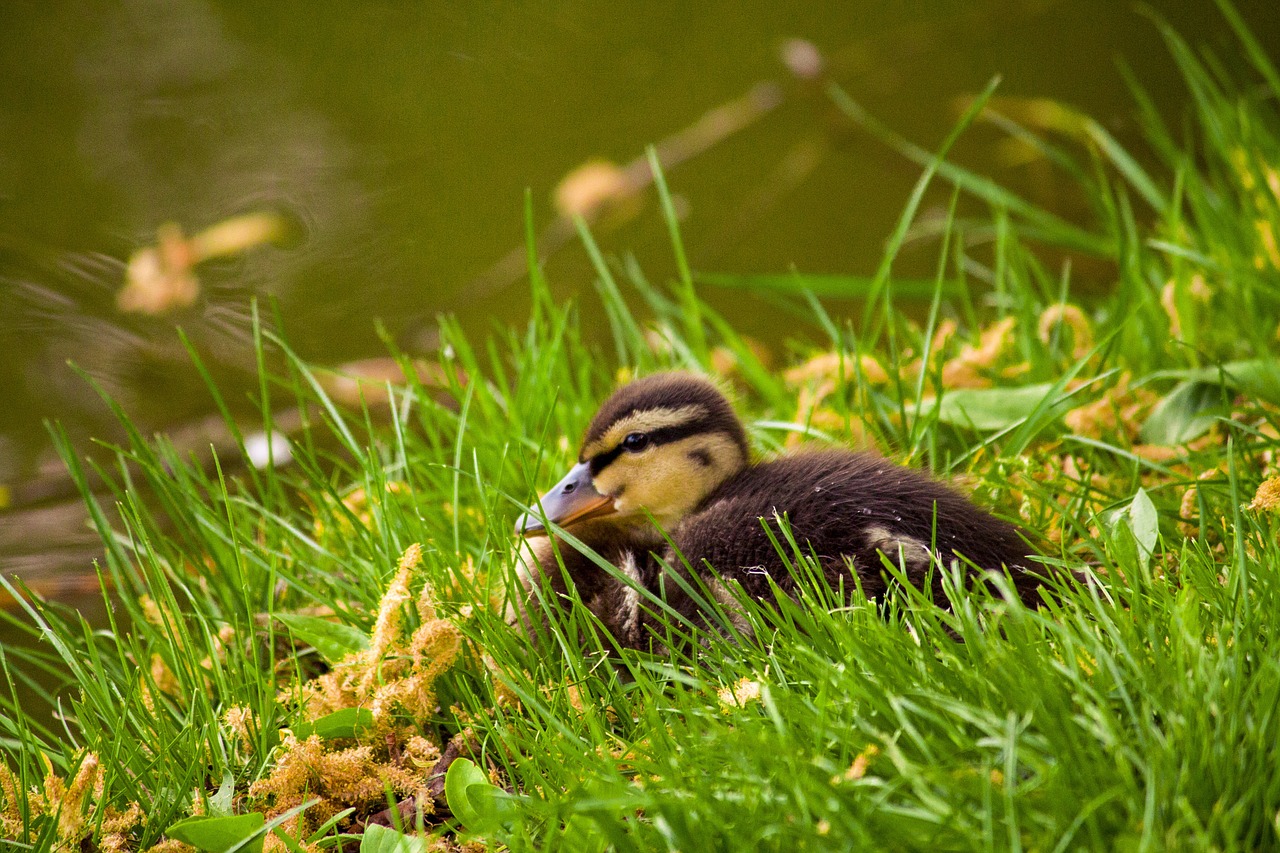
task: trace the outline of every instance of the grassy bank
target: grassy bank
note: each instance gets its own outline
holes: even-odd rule
[[[85,490],[108,551],[101,571],[119,596],[112,624],[96,630],[56,605],[28,599],[20,619],[40,641],[36,650],[2,652],[11,697],[0,725],[0,827],[20,849],[176,850],[191,842],[213,849],[315,849],[335,845],[393,798],[430,803],[430,771],[449,746],[462,752],[445,793],[453,815],[426,814],[423,827],[438,845],[504,844],[513,849],[1262,849],[1280,846],[1280,660],[1273,643],[1279,609],[1280,377],[1274,358],[1280,302],[1280,76],[1242,30],[1243,79],[1166,34],[1190,89],[1188,114],[1170,128],[1136,95],[1159,170],[1145,170],[1095,123],[1060,108],[1022,104],[1017,127],[984,94],[956,129],[990,118],[1073,177],[1092,204],[1090,222],[1074,226],[892,135],[835,87],[828,94],[846,115],[922,162],[922,177],[875,277],[820,281],[867,302],[856,320],[828,316],[799,275],[756,282],[825,344],[767,352],[733,332],[703,300],[671,220],[678,280],[656,287],[632,263],[605,261],[583,231],[612,333],[605,352],[586,344],[574,306],[555,304],[534,267],[529,325],[476,342],[443,320],[438,360],[406,365],[407,385],[368,387],[363,410],[337,403],[325,378],[289,354],[285,341],[263,339],[262,429],[282,406],[301,413],[286,464],[209,471],[135,431],[110,471],[120,523]],[[1036,611],[991,591],[953,590],[950,611],[904,590],[886,603],[831,607],[827,591],[809,587],[799,601],[743,602],[751,637],[702,636],[698,659],[613,652],[584,607],[568,613],[553,649],[534,650],[503,618],[514,565],[513,518],[564,469],[595,406],[621,378],[672,366],[716,374],[735,392],[757,451],[769,455],[808,441],[861,445],[949,476],[1041,539],[1047,562],[1084,570],[1092,583],[1061,582]],[[892,267],[930,182],[954,185],[926,310],[904,314]],[[1116,279],[1103,296],[1077,298],[1070,263],[1047,263],[1045,247],[1104,258]],[[18,708],[16,685],[40,668],[64,679],[54,721]],[[374,829],[362,841],[365,850],[422,850],[404,836]],[[983,217],[958,214],[967,196],[987,203]]]

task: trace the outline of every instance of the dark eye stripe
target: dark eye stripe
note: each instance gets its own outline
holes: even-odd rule
[[[620,456],[623,451],[622,445],[619,445],[610,450],[596,455],[589,462],[589,469],[592,477],[596,476],[605,468]]]
[[[677,441],[688,436],[712,431],[705,422],[693,422],[684,424],[680,424],[657,428],[646,432],[651,444],[662,444]],[[589,462],[589,469],[593,477],[597,475],[616,460],[625,450],[620,444],[614,448],[596,455]]]

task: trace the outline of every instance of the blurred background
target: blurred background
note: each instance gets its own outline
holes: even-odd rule
[[[650,192],[602,213],[592,202],[644,184],[644,170],[625,167],[654,142],[660,146],[694,268],[716,273],[870,273],[921,169],[867,135],[834,120],[820,82],[834,79],[870,112],[924,148],[935,148],[992,75],[1003,74],[1000,97],[1056,100],[1094,117],[1127,145],[1141,146],[1121,61],[1174,122],[1186,95],[1152,20],[1127,4],[1104,0],[1036,0],[782,4],[764,0],[685,4],[549,3],[239,2],[232,0],[71,0],[8,3],[0,14],[0,346],[0,567],[57,596],[92,591],[96,546],[49,439],[46,422],[59,422],[77,446],[119,438],[119,426],[73,361],[147,430],[185,431],[198,446],[214,404],[175,330],[180,325],[234,407],[244,408],[257,383],[249,301],[257,296],[303,357],[331,365],[386,355],[377,323],[410,352],[431,352],[435,315],[453,312],[474,332],[523,319],[529,307],[522,260],[525,192],[529,190],[557,296],[589,292],[593,276],[584,254],[556,230],[557,215],[575,210],[590,214],[605,251],[635,254],[653,282],[674,272],[666,231]],[[1067,181],[988,126],[968,132],[953,156],[1070,219],[1086,214]],[[1160,0],[1149,7],[1194,42],[1230,57],[1236,53],[1228,26],[1212,3]],[[771,343],[769,309],[730,292],[706,294],[742,329]],[[1241,0],[1237,7],[1263,45],[1280,48],[1275,0]],[[897,269],[930,275],[937,245],[917,240]],[[1106,266],[1080,265],[1075,281],[1105,288]]]

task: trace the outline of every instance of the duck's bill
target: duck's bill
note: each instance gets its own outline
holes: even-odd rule
[[[580,463],[571,469],[565,477],[538,500],[543,512],[528,512],[518,517],[515,528],[518,535],[537,535],[546,533],[545,521],[565,526],[588,519],[616,513],[613,500],[597,491],[591,481],[588,463]]]

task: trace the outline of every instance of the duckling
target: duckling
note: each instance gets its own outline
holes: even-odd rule
[[[651,589],[657,573],[653,553],[662,553],[666,545],[659,531],[651,525],[632,525],[615,518],[578,519],[561,525],[583,546],[582,550],[558,536],[546,535],[545,529],[533,530],[531,526],[542,522],[529,519],[530,531],[519,545],[517,573],[524,590],[524,599],[513,598],[509,621],[519,625],[529,637],[537,639],[548,635],[550,611],[567,599],[570,584],[587,608],[593,612],[605,629],[627,647],[643,646],[640,607],[640,588]],[[631,580],[628,584],[604,569],[587,553],[591,551]]]
[[[559,550],[569,579],[622,645],[643,646],[646,623],[637,587],[661,594],[676,611],[693,616],[694,602],[662,574],[686,564],[702,576],[707,565],[717,570],[703,579],[723,605],[733,600],[721,581],[737,582],[747,595],[762,598],[771,594],[771,582],[790,594],[797,585],[769,535],[781,538],[777,520],[784,518],[803,553],[813,554],[831,588],[853,588],[849,572],[855,572],[865,595],[877,599],[887,588],[882,558],[889,558],[919,588],[935,565],[958,559],[971,576],[1009,569],[1019,594],[1030,602],[1038,581],[1028,568],[1031,550],[1014,526],[997,519],[928,474],[899,466],[870,454],[841,449],[810,450],[753,465],[743,424],[723,394],[710,381],[688,373],[664,373],[638,380],[619,389],[602,406],[583,435],[578,464],[540,499],[541,511],[521,515],[515,530],[527,540],[533,557],[524,579],[530,589],[541,572],[558,592],[555,550]],[[633,580],[627,585],[547,534],[544,519],[572,533]],[[933,593],[941,601],[941,573],[933,570]]]

